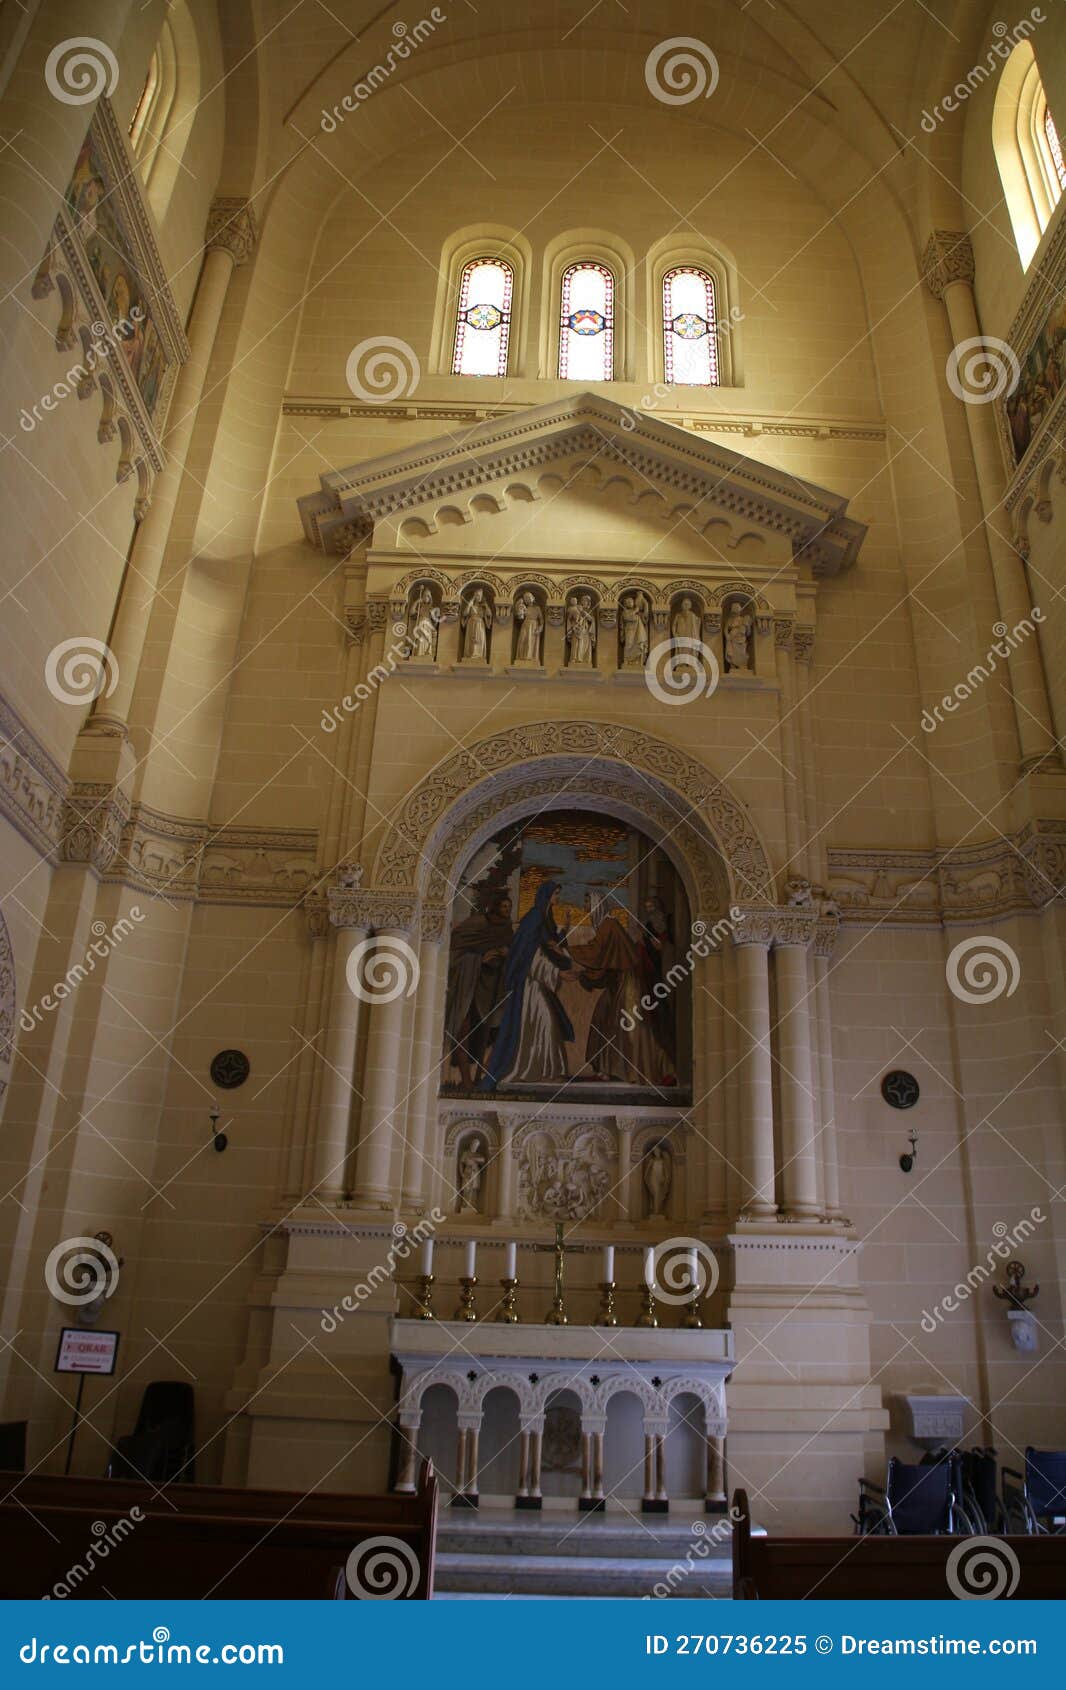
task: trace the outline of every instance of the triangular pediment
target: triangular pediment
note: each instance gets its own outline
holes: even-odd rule
[[[571,480],[576,466],[601,479],[628,478],[642,494],[713,525],[716,517],[774,535],[794,560],[808,562],[817,576],[835,575],[855,561],[866,527],[847,516],[847,499],[643,412],[630,409],[598,394],[589,392],[487,421],[321,477],[321,490],[298,501],[308,540],[327,552],[347,554],[355,544],[402,525],[432,535],[440,510],[465,514],[497,496],[502,483],[548,477],[563,464]]]

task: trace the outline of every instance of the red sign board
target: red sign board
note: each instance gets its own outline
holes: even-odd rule
[[[65,1328],[61,1331],[55,1366],[56,1372],[110,1375],[114,1372],[120,1333],[116,1331],[93,1331],[76,1328]]]

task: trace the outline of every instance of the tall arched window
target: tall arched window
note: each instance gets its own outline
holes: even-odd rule
[[[1058,131],[1049,107],[1031,42],[1024,40],[1017,43],[1001,73],[993,115],[993,144],[1004,190],[1004,195],[1023,266],[1027,268],[1066,186],[1066,171]]]
[[[484,256],[473,259],[465,265],[461,276],[452,367],[452,374],[479,376],[501,376],[506,374],[514,275],[511,265],[501,258]]]
[[[693,266],[677,266],[667,271],[663,278],[663,323],[665,380],[668,385],[717,385],[719,380],[716,300],[714,278],[704,270]]]
[[[131,145],[135,153],[139,151],[143,142],[150,111],[155,101],[160,81],[160,57],[158,50],[152,54],[143,86],[129,125],[129,134]]]
[[[559,375],[561,379],[588,381],[608,381],[613,380],[615,278],[605,265],[590,261],[581,261],[571,265],[564,271],[561,284],[561,307],[559,345]]]

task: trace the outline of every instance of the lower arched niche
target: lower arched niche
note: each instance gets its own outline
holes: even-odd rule
[[[483,1405],[483,1418],[479,1443],[479,1490],[482,1496],[511,1498],[516,1495],[519,1483],[520,1431],[518,1397],[512,1389],[500,1385],[486,1393]]]
[[[441,1502],[448,1502],[459,1488],[457,1463],[458,1455],[458,1412],[456,1395],[449,1385],[435,1383],[426,1390],[422,1399],[422,1417],[417,1439],[418,1450],[421,1457],[431,1460],[441,1486]]]
[[[613,1499],[638,1507],[643,1493],[644,1459],[644,1404],[634,1392],[624,1389],[611,1394],[606,1409],[605,1463],[604,1484],[609,1507]]]
[[[672,1501],[703,1498],[706,1491],[706,1415],[703,1403],[693,1392],[679,1392],[670,1403],[667,1435],[665,1440],[666,1490]]]
[[[582,1476],[582,1419],[580,1399],[574,1391],[563,1389],[552,1393],[546,1402],[541,1467],[541,1484],[543,1497],[563,1497],[571,1499],[580,1496]]]

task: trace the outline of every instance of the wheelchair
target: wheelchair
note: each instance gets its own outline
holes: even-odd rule
[[[1002,1473],[1002,1508],[1006,1531],[1026,1535],[1066,1535],[1066,1451],[1037,1451],[1030,1446],[1025,1449],[1025,1473],[1004,1466]]]

